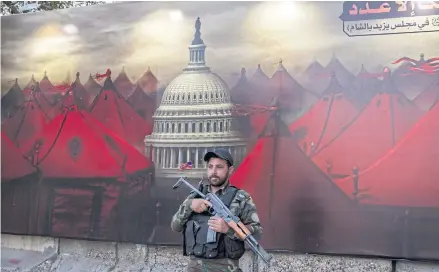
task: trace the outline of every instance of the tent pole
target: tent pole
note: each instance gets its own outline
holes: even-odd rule
[[[269,219],[271,220],[273,202],[274,194],[274,182],[276,165],[276,161],[277,143],[277,139],[279,135],[278,114],[276,111],[274,116],[275,120],[275,125],[273,139],[273,144],[272,163],[270,177],[270,189],[269,210]]]

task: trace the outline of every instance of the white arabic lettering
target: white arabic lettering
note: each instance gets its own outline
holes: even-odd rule
[[[346,22],[345,25],[346,32],[351,34],[355,36],[362,35],[386,34],[401,33],[406,33],[428,31],[439,31],[439,16],[435,15],[436,16],[421,16],[405,18],[404,19],[398,18],[393,18],[382,20],[372,20],[356,22]]]

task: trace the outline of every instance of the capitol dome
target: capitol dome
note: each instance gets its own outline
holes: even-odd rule
[[[197,105],[214,105],[221,104],[230,108],[231,104],[228,86],[219,76],[211,72],[206,72],[196,73],[198,72],[185,71],[184,73],[176,77],[167,87],[163,95],[161,105],[166,106],[187,106],[188,104]]]
[[[220,147],[229,149],[235,160],[239,165],[246,153],[246,140],[236,127],[236,120],[232,115],[232,105],[228,86],[221,78],[210,70],[205,61],[205,52],[206,46],[201,38],[200,28],[201,24],[198,17],[195,26],[196,30],[193,41],[189,47],[189,61],[188,65],[181,74],[172,80],[163,93],[160,105],[153,116],[154,122],[153,133],[145,137],[146,154],[151,157],[156,167],[156,176],[161,177],[178,177],[182,174],[179,169],[180,165],[189,161],[193,163],[193,170],[185,172],[185,176],[201,178],[206,172],[206,165],[203,160],[204,154],[208,151]]]

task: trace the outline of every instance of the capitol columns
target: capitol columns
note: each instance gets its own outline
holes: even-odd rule
[[[166,154],[167,156],[166,148],[163,148],[163,152],[162,167],[165,168],[166,168],[167,157]]]
[[[174,167],[175,163],[175,148],[173,147],[171,147],[171,157],[170,168],[174,168],[175,166]],[[177,167],[179,167],[178,165]]]
[[[190,151],[192,149],[188,147],[186,150],[186,162],[190,160]]]
[[[155,163],[158,167],[160,159],[160,148],[158,147],[154,148],[156,149],[156,155],[155,159],[156,159]]]
[[[155,153],[156,148],[152,146],[148,147],[151,149],[147,151],[150,151],[147,153],[151,155],[151,158],[150,158],[154,163],[156,162]]]

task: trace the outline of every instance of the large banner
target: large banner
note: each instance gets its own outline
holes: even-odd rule
[[[195,185],[207,181],[207,169],[203,157],[206,152],[221,147],[230,150],[237,165],[230,182],[247,191],[253,197],[263,228],[261,245],[268,250],[286,250],[298,252],[379,256],[383,257],[439,260],[439,67],[437,2],[408,3],[404,2],[271,2],[130,2],[1,17],[2,50],[1,107],[1,181],[2,233],[167,245],[182,245],[182,234],[171,231],[170,220],[190,191],[183,187],[173,190],[173,186],[182,175]]]

